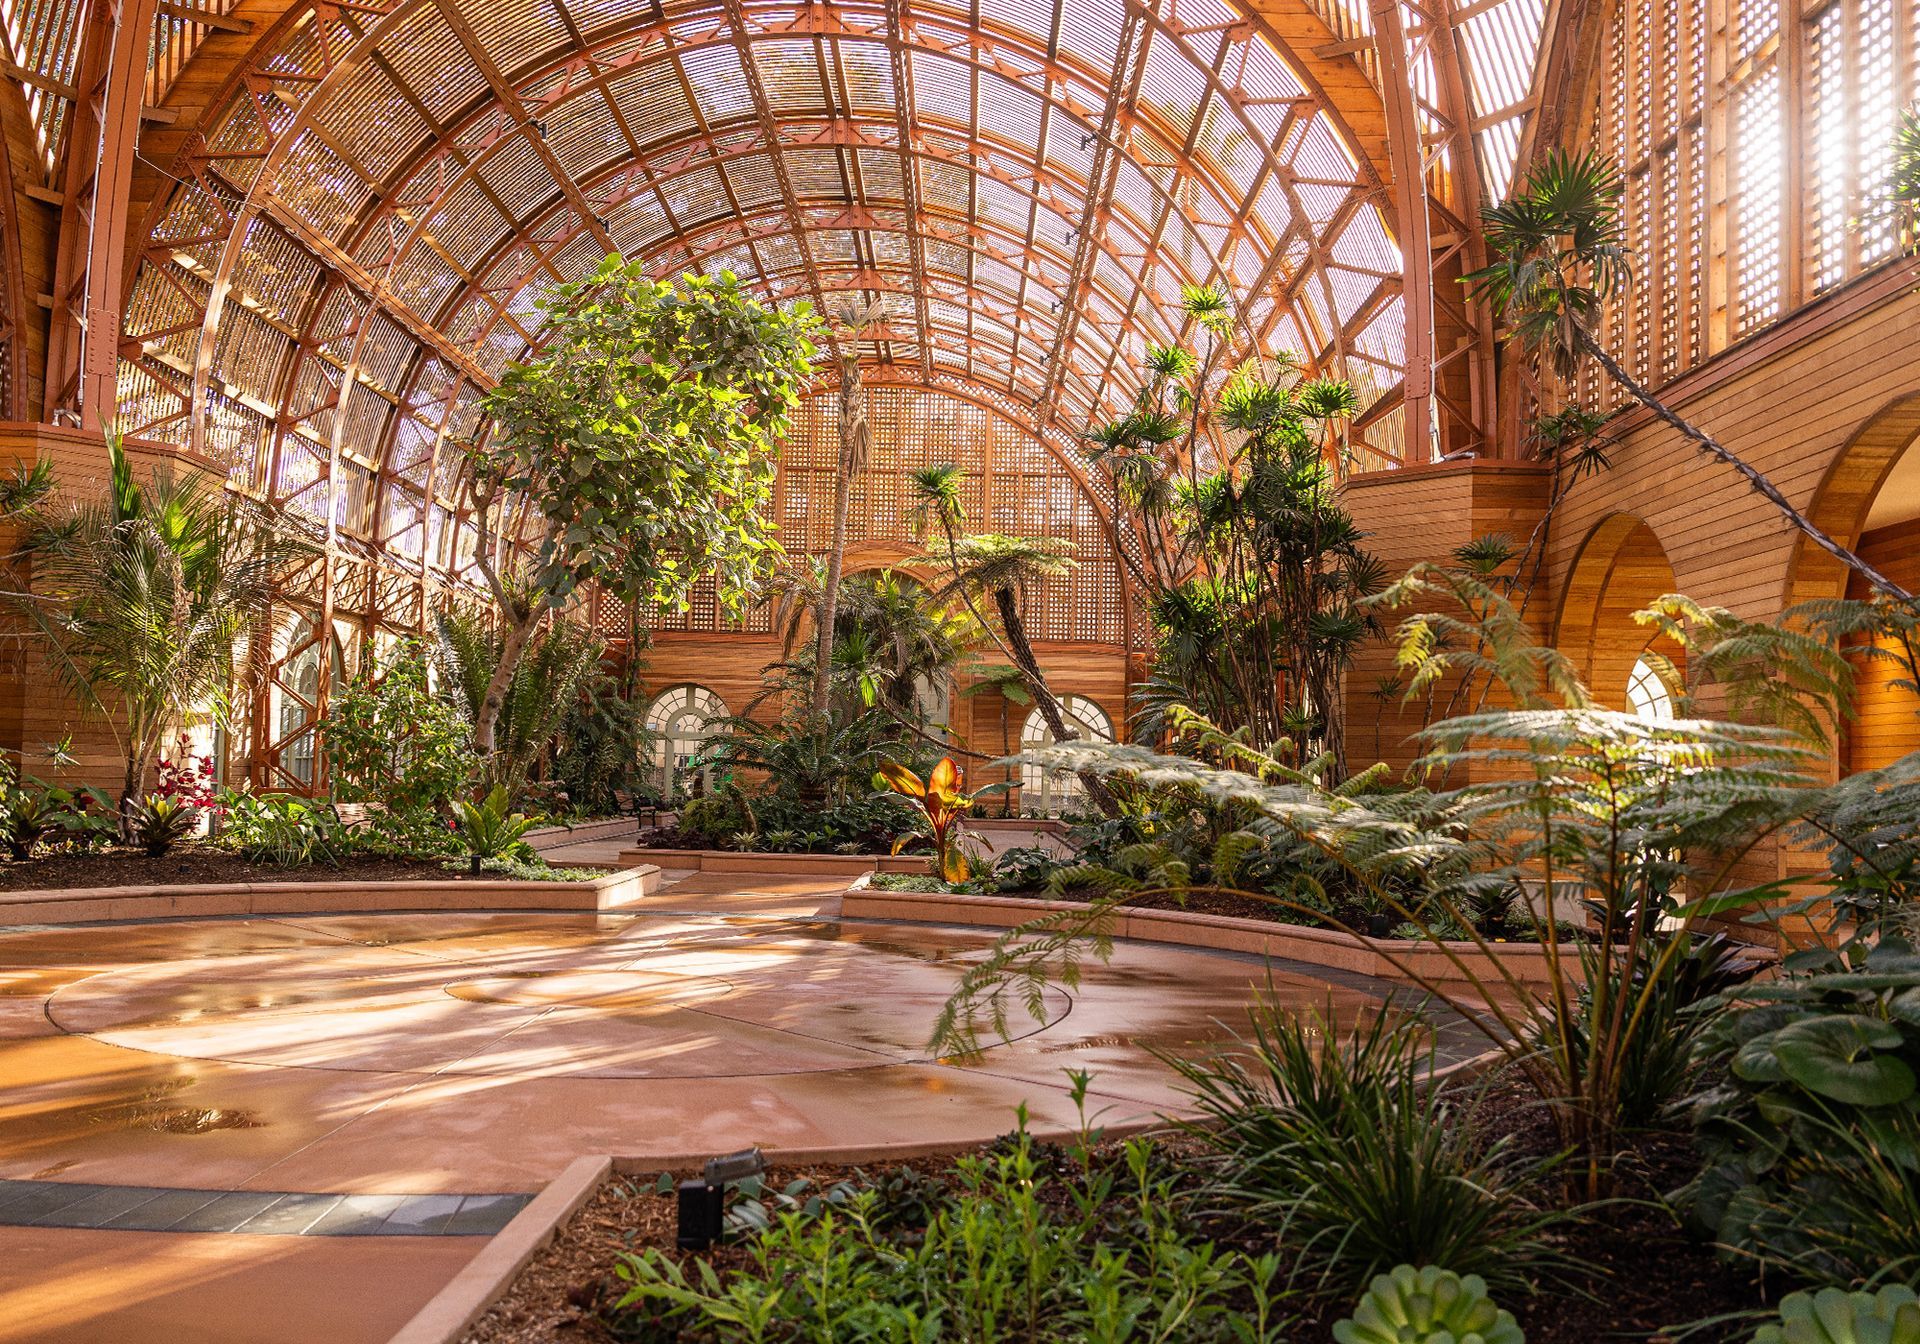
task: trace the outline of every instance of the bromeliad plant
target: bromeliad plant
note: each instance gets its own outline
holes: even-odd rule
[[[965,882],[970,876],[970,864],[962,846],[964,814],[974,806],[975,796],[963,792],[964,773],[950,756],[941,758],[924,781],[911,769],[894,761],[882,764],[875,777],[876,787],[904,796],[919,808],[930,831],[940,876],[949,883]],[[896,854],[915,837],[908,835],[897,840],[893,849]]]
[[[504,785],[495,785],[480,801],[456,800],[453,804],[455,834],[469,858],[471,872],[478,874],[485,860],[510,857],[520,848],[524,837],[534,824],[528,817],[512,810],[511,798]]]

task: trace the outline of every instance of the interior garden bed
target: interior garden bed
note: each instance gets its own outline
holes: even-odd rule
[[[1175,912],[1261,921],[1286,929],[1340,932],[1327,922],[1309,922],[1305,917],[1276,903],[1233,892],[1201,890],[1182,893],[1158,892],[1114,895],[1114,904],[1127,909]],[[1028,887],[997,887],[984,891],[978,883],[955,885],[919,871],[890,871],[881,870],[872,882],[872,890],[928,894],[985,895],[1015,899],[1091,904],[1097,894],[1086,888],[1068,888],[1057,892]],[[1424,936],[1411,924],[1371,924],[1365,911],[1346,910],[1337,915],[1349,927],[1374,937],[1411,942],[1424,941]],[[1489,943],[1537,946],[1542,942],[1525,919],[1517,919],[1496,933],[1482,932]],[[1586,937],[1583,931],[1562,925],[1562,938],[1572,941]]]
[[[1560,1230],[1559,1249],[1591,1274],[1565,1287],[1500,1300],[1517,1318],[1530,1344],[1587,1344],[1606,1337],[1674,1340],[1678,1329],[1712,1318],[1733,1318],[1686,1337],[1700,1344],[1747,1339],[1770,1300],[1744,1269],[1722,1259],[1660,1202],[1660,1195],[1689,1176],[1693,1157],[1684,1136],[1664,1134],[1648,1138],[1632,1152],[1618,1202]],[[622,1256],[654,1248],[673,1258],[696,1282],[701,1259],[725,1277],[752,1264],[751,1242],[737,1237],[706,1252],[677,1251],[674,1199],[649,1179],[615,1176],[572,1216],[465,1335],[461,1344],[680,1344],[713,1337],[698,1330],[674,1333],[617,1306],[626,1289],[615,1268]],[[927,1158],[882,1169],[845,1166],[775,1167],[766,1178],[767,1189],[782,1190],[804,1181],[801,1199],[848,1182],[880,1184],[882,1201],[918,1199],[927,1185],[944,1186],[952,1180],[953,1158]],[[1543,1151],[1551,1146],[1549,1127],[1516,1089],[1495,1088],[1482,1111],[1490,1140],[1504,1137],[1516,1147]],[[1323,1340],[1353,1306],[1346,1296],[1303,1289],[1287,1301],[1288,1339]],[[1256,1254],[1276,1248],[1272,1230],[1254,1221],[1197,1212],[1187,1220],[1192,1239]],[[1198,1193],[1197,1144],[1176,1132],[1155,1139],[1156,1155],[1186,1168],[1180,1194]],[[1048,1148],[1044,1156],[1056,1172],[1074,1166],[1066,1151]],[[1118,1161],[1119,1144],[1098,1144],[1098,1162]]]
[[[238,854],[203,844],[186,844],[160,857],[150,857],[138,849],[116,846],[76,853],[56,853],[0,864],[0,891],[18,891],[297,882],[312,883],[467,880],[497,882],[504,876],[521,876],[490,869],[474,875],[463,861],[382,856],[345,856],[336,864],[317,862],[295,867],[253,862]],[[594,874],[584,870],[552,870],[552,881],[589,880]]]

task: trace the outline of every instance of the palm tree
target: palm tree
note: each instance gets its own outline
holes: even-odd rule
[[[235,643],[266,619],[271,599],[291,563],[314,551],[241,499],[196,473],[176,480],[168,469],[156,470],[148,487],[138,486],[118,435],[109,437],[110,489],[106,500],[79,504],[58,520],[36,516],[25,547],[33,572],[33,595],[26,608],[52,648],[55,669],[84,706],[105,716],[126,759],[120,803],[124,831],[164,739],[194,716],[205,713],[224,724],[230,715]]]
[[[948,551],[952,573],[942,594],[983,594],[993,603],[1002,639],[997,640],[1025,679],[1027,688],[1055,743],[1075,741],[1081,736],[1066,718],[1059,700],[1049,689],[1027,633],[1021,609],[1033,586],[1044,579],[1065,575],[1072,566],[1071,544],[1062,540],[988,533],[953,538]],[[1084,773],[1081,777],[1089,798],[1108,815],[1116,810],[1111,793],[1099,777]]]
[[[846,704],[881,709],[909,726],[919,726],[917,686],[942,682],[982,632],[970,615],[934,599],[911,577],[884,568],[841,579],[832,617],[833,642],[828,669],[828,718]],[[782,693],[797,699],[818,684],[818,645],[800,649],[802,632],[825,621],[821,608],[825,566],[819,561],[804,561],[773,578],[774,626],[782,641],[782,660],[768,667],[768,695]]]
[[[828,714],[833,630],[846,549],[850,496],[854,480],[864,471],[871,451],[872,435],[860,365],[860,338],[886,314],[883,306],[877,299],[860,309],[850,304],[835,317],[843,338],[837,349],[840,385],[839,404],[839,449],[836,466],[833,530],[821,595],[815,646],[815,671],[811,697],[811,712],[818,719]]]
[[[1620,365],[1595,337],[1592,329],[1607,301],[1631,282],[1631,260],[1620,212],[1622,182],[1617,166],[1599,154],[1555,151],[1528,172],[1512,198],[1481,213],[1491,264],[1464,277],[1474,300],[1487,302],[1509,326],[1508,337],[1531,353],[1543,356],[1557,375],[1570,382],[1585,358],[1591,358],[1636,401],[1710,457],[1734,469],[1815,544],[1898,600],[1910,600],[1910,595],[1872,565],[1836,541],[1792,505],[1765,475],[1667,406]]]
[[[485,756],[485,787],[504,786],[511,800],[518,802],[534,769],[555,742],[590,677],[600,665],[606,649],[597,637],[567,621],[557,621],[532,639],[510,674],[496,715],[494,749]],[[504,655],[505,634],[465,611],[436,612],[436,657],[443,691],[477,724],[489,686]]]
[[[1024,674],[1018,668],[1008,664],[983,664],[970,669],[974,681],[963,694],[967,696],[981,695],[990,691],[999,693],[999,720],[1002,738],[1002,756],[1013,755],[1009,706],[1018,705],[1024,708],[1034,704],[1033,697],[1027,692]],[[1012,791],[1010,787],[1002,792],[1003,816],[1011,815]]]

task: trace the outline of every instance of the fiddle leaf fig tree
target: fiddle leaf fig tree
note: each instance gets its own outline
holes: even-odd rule
[[[484,402],[495,432],[471,448],[477,535],[476,563],[504,617],[501,656],[484,694],[475,733],[476,747],[490,754],[502,704],[527,644],[545,617],[594,581],[634,608],[684,606],[695,581],[710,576],[723,609],[741,611],[780,553],[769,518],[777,452],[815,352],[816,315],[804,303],[784,312],[753,299],[731,273],[656,282],[637,264],[611,254],[591,277],[558,286],[542,303],[542,346],[531,361],[510,366]]]

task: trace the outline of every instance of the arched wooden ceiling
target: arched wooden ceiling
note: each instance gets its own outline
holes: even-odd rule
[[[93,12],[73,81],[64,199],[89,227],[63,242],[47,383],[48,410],[122,426],[229,465],[242,487],[325,518],[358,490],[412,520],[457,489],[440,442],[471,427],[479,394],[536,340],[534,305],[547,284],[586,272],[609,247],[646,259],[661,273],[731,268],[775,300],[884,296],[893,313],[863,352],[890,377],[969,385],[1021,409],[1045,442],[1066,440],[1125,398],[1151,344],[1181,336],[1181,286],[1221,285],[1239,309],[1243,351],[1287,349],[1354,381],[1367,408],[1358,425],[1384,464],[1402,458],[1402,392],[1446,397],[1444,361],[1477,346],[1441,333],[1428,267],[1403,280],[1402,247],[1455,256],[1471,233],[1470,185],[1488,176],[1484,136],[1526,112],[1486,104],[1489,76],[1464,71],[1470,31],[1500,21],[1501,70],[1531,70],[1546,0],[665,0],[204,0],[206,11],[168,0],[67,0]],[[127,24],[155,31],[144,87],[129,88]],[[123,291],[120,340],[103,353],[102,299]],[[114,128],[144,117],[132,168]],[[116,230],[133,237],[131,256],[104,264]],[[129,188],[93,204],[112,171]]]

